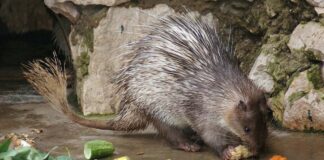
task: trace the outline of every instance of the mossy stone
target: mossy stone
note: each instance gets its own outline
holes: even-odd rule
[[[271,98],[270,100],[271,106],[271,108],[273,112],[273,116],[276,122],[281,125],[283,121],[284,107],[284,93],[283,91],[281,92],[277,95],[276,96]]]
[[[315,64],[307,71],[307,77],[309,81],[313,84],[314,89],[319,89],[324,87],[324,82],[321,76],[321,69],[319,65]]]
[[[87,75],[88,75],[88,66],[90,62],[90,57],[87,52],[82,52],[80,56],[78,57],[76,61],[77,71],[77,75],[78,79],[81,79]]]
[[[307,94],[307,92],[303,91],[298,91],[300,92],[296,92],[292,94],[288,97],[288,99],[291,105],[294,101],[295,101],[301,98]]]

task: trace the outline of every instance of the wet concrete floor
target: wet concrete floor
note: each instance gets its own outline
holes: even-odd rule
[[[52,153],[56,155],[67,154],[67,149],[73,158],[80,160],[84,159],[83,154],[83,143],[89,140],[102,139],[112,142],[116,148],[114,157],[128,156],[133,160],[164,160],[168,159],[175,160],[207,160],[218,159],[206,146],[202,152],[192,153],[188,153],[170,148],[166,142],[157,135],[155,131],[151,128],[139,133],[128,133],[100,130],[83,127],[68,120],[67,118],[51,108],[47,103],[36,103],[32,104],[0,105],[0,136],[13,132],[18,133],[27,133],[32,137],[36,137],[36,147],[43,151],[48,151],[55,146],[60,147]],[[268,141],[268,145],[266,151],[260,159],[269,159],[272,155],[277,154],[284,155],[290,160],[324,160],[324,134],[300,133],[277,131],[273,131]],[[43,133],[37,134],[30,131],[35,128],[38,129],[44,129]]]

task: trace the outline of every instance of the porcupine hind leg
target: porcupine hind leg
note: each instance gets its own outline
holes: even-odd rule
[[[126,104],[120,107],[122,108],[119,112],[117,116],[112,120],[108,122],[108,125],[112,126],[113,129],[117,131],[134,131],[144,129],[148,126],[149,122],[149,121],[146,115],[135,106],[132,104]]]
[[[173,147],[189,152],[196,152],[200,150],[201,148],[201,146],[197,143],[193,141],[190,139],[190,135],[185,134],[183,129],[172,126],[169,125],[159,120],[154,119],[153,122],[154,127],[158,130],[159,134],[161,134]]]

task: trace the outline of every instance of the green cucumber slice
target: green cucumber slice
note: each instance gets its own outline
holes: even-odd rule
[[[84,155],[86,159],[97,159],[107,157],[113,154],[113,153],[115,149],[112,143],[102,140],[93,140],[85,143],[84,148]]]

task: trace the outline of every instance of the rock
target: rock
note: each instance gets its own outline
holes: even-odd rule
[[[322,7],[316,7],[314,8],[317,14],[320,15],[324,15],[324,8]]]
[[[284,4],[284,2],[280,0],[265,0],[264,3],[265,1],[265,6],[268,17],[269,16],[273,18],[274,17],[279,13],[280,13],[282,8],[283,8]]]
[[[294,30],[292,34],[288,43],[288,46],[293,53],[296,50],[308,50],[314,52],[315,56],[320,60],[324,61],[324,26],[319,23],[313,22],[309,22],[305,24],[299,24]]]
[[[284,104],[285,106],[289,106],[296,100],[297,100],[307,94],[312,88],[312,84],[308,81],[307,76],[307,71],[306,71],[299,73],[299,75],[293,79],[293,80],[289,87],[284,96]]]
[[[321,67],[321,70],[322,78],[324,81],[324,63],[322,63],[320,67]]]
[[[103,78],[96,74],[89,76],[84,82],[82,88],[81,102],[82,106],[82,111],[84,115],[97,114],[101,113],[104,114],[115,113],[116,109],[114,105],[110,105],[113,100],[113,98],[109,94],[112,89],[112,85],[108,83],[105,83],[104,78]]]
[[[44,0],[45,5],[55,12],[57,14],[61,14],[65,16],[67,18],[73,23],[76,23],[80,15],[80,14],[76,5],[84,5],[82,6],[89,5],[99,5],[110,6],[114,6],[118,5],[122,3],[128,2],[130,0]]]
[[[292,52],[295,52],[299,50],[305,50],[312,51],[317,61],[322,61],[321,71],[322,69],[322,79],[324,79],[324,64],[323,66],[324,60],[324,27],[322,24],[314,22],[309,22],[305,24],[299,24],[295,29],[292,34],[288,43],[288,46]]]
[[[324,7],[324,0],[307,0],[308,3],[316,7]]]
[[[47,3],[51,3],[54,4],[58,3],[62,3],[71,2],[75,4],[76,5],[98,5],[111,6],[115,6],[129,1],[131,0],[44,0],[47,1],[52,1]]]
[[[129,1],[131,0],[60,0],[63,1],[71,1],[76,4],[79,5],[100,5],[111,6],[115,6]]]
[[[259,55],[255,61],[251,70],[249,74],[249,78],[258,86],[262,88],[266,93],[272,93],[275,89],[275,81],[274,77],[278,77],[273,75],[272,75],[270,71],[270,65],[272,65],[278,57],[282,51],[282,49],[286,42],[286,35],[276,34],[272,35],[270,35],[267,41],[267,42],[262,45],[260,54]]]
[[[49,8],[54,12],[57,14],[61,14],[63,15],[73,23],[76,23],[80,15],[80,14],[75,5],[69,1],[67,2],[63,2],[65,1],[60,2],[53,0],[44,0],[45,5]]]
[[[285,109],[283,119],[283,126],[290,129],[294,130],[298,130],[302,131],[307,130],[324,130],[324,99],[323,101],[324,92],[319,90],[314,90],[312,89],[309,93],[297,100],[292,103],[291,106],[286,106]]]
[[[265,92],[270,93],[273,91],[274,87],[274,81],[272,77],[267,71],[267,66],[269,63],[273,58],[273,56],[269,54],[261,53],[256,60],[249,74],[249,78],[258,86],[262,88]]]
[[[310,76],[314,67],[300,73],[294,78],[285,94],[283,99],[284,103],[283,102],[284,107],[283,118],[282,123],[284,127],[295,130],[324,130],[324,88],[315,89],[315,85],[314,85]]]

